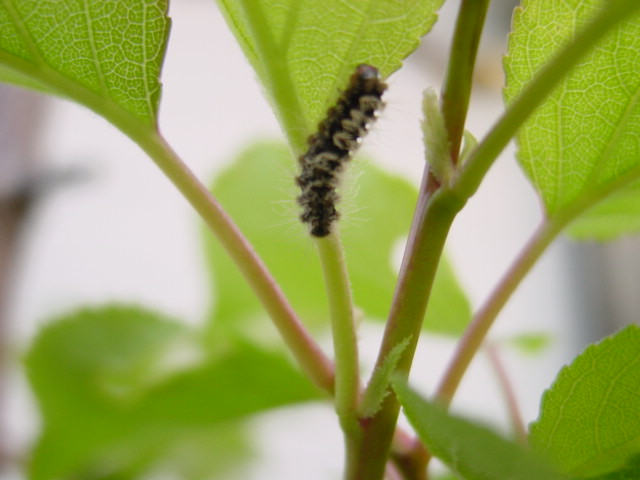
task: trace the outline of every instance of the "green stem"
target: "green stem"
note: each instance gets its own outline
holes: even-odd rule
[[[353,416],[357,408],[359,396],[359,373],[357,340],[350,286],[342,249],[338,235],[334,234],[317,240],[317,244],[324,276],[330,312],[335,356],[336,361],[335,372],[335,403],[338,414]]]
[[[200,215],[234,261],[273,321],[287,345],[305,372],[319,387],[328,392],[332,393],[334,376],[332,364],[298,318],[279,287],[249,243],[208,190],[193,174],[157,132],[150,132],[146,135],[131,136],[156,163]]]
[[[498,314],[522,280],[566,224],[566,220],[545,222],[541,225],[502,279],[484,306],[477,312],[462,338],[458,343],[454,356],[436,393],[436,399],[442,404],[448,406],[463,376]]]
[[[451,190],[438,190],[429,174],[425,176],[418,206],[390,316],[377,362],[379,366],[394,346],[412,333],[419,333],[438,260],[450,225],[456,213],[477,189],[482,179],[499,154],[533,110],[542,103],[559,81],[597,41],[628,15],[640,7],[620,0],[616,1],[612,8],[608,7],[579,34],[532,82],[512,105],[491,132],[470,156]],[[376,417],[363,422],[363,439],[360,453],[362,474],[350,478],[381,479],[399,407],[394,395],[388,395]],[[543,242],[550,242],[565,224],[562,220],[547,225],[540,235],[541,251],[537,253],[535,245],[524,261],[531,261],[531,266],[546,247]],[[411,337],[411,342],[398,365],[399,372],[407,375],[415,349],[417,337]],[[461,61],[454,56],[460,52],[453,51],[451,61]],[[466,82],[459,82],[463,89]],[[456,98],[450,91],[450,98]],[[466,48],[467,55],[472,52]],[[414,284],[423,285],[419,288]]]
[[[640,11],[640,2],[627,2],[623,0],[613,0],[578,33],[540,72],[512,103],[487,136],[469,156],[453,189],[464,199],[474,194],[482,179],[498,155],[528,117],[547,97],[559,82],[595,44],[620,22]],[[634,171],[610,184],[601,186],[587,197],[580,198],[554,214],[553,218],[542,224],[498,285],[487,302],[477,313],[460,342],[436,394],[436,398],[445,405],[449,404],[464,374],[499,312],[521,281],[560,231],[580,214],[617,189],[638,177]]]
[[[393,439],[391,451],[391,459],[396,467],[402,474],[403,478],[409,480],[428,480],[428,473],[427,466],[430,458],[430,454],[422,443],[419,438],[411,436],[399,429],[397,429]]]
[[[504,276],[482,308],[477,312],[458,345],[453,358],[446,371],[442,381],[436,392],[436,399],[445,406],[449,404],[463,376],[500,311],[523,279],[558,234],[577,217],[612,194],[637,181],[640,177],[640,167],[636,167],[612,181],[592,189],[557,211],[539,227]]]
[[[426,166],[424,171],[421,189],[389,317],[375,367],[380,367],[395,346],[409,338],[409,343],[396,367],[397,372],[406,377],[410,370],[439,261],[450,227],[456,215],[466,203],[466,198],[456,197],[448,188],[441,188]],[[456,162],[468,107],[476,53],[489,0],[463,0],[457,21],[443,98],[443,113],[449,139],[452,163]],[[362,421],[363,437],[359,455],[361,469],[351,479],[377,479],[382,477],[399,411],[399,404],[391,391],[376,416]],[[417,456],[425,452],[421,449],[415,449],[414,465],[426,465],[429,455]]]
[[[458,14],[452,45],[451,60],[448,64],[448,68],[442,92],[442,109],[449,140],[451,160],[454,165],[457,163],[469,102],[476,56],[489,0],[463,0]]]
[[[490,343],[484,347],[490,363],[494,371],[505,401],[511,422],[512,428],[517,440],[526,447],[528,443],[527,429],[523,420],[515,393],[504,365],[500,357],[497,345]]]
[[[360,382],[356,327],[354,318],[351,291],[342,248],[338,235],[334,233],[316,241],[323,270],[331,318],[335,360],[335,378],[334,397],[336,411],[340,419],[347,443],[347,470],[353,447],[359,436],[359,431],[356,416],[359,399]]]
[[[262,303],[301,367],[313,382],[332,395],[334,378],[333,365],[300,321],[272,276],[251,246],[204,185],[199,181],[159,134],[152,120],[146,123],[123,109],[109,98],[83,87],[74,81],[51,69],[43,63],[33,63],[0,51],[0,64],[4,64],[29,78],[36,78],[53,90],[87,107],[106,119],[136,143],[148,154],[204,220],[239,268],[252,289]]]
[[[396,368],[397,372],[406,377],[409,371],[419,336],[428,298],[439,262],[440,256],[451,224],[457,212],[462,208],[463,204],[446,189],[433,192],[434,185],[425,169],[425,175],[407,247],[403,261],[391,311],[375,368],[380,368],[387,356],[397,344],[408,340],[408,345],[404,350]],[[380,410],[373,418],[361,419],[363,438],[359,448],[357,469],[348,480],[376,480],[382,478],[399,411],[399,404],[391,391],[383,402]]]
[[[474,194],[485,175],[497,157],[534,110],[544,102],[558,84],[594,46],[598,41],[608,33],[619,23],[640,10],[640,1],[610,0],[606,5],[554,58],[550,60],[517,97],[485,138],[469,156],[453,188],[461,198],[467,199]]]
[[[382,365],[387,356],[396,345],[408,339],[409,344],[402,354],[396,368],[397,371],[408,374],[411,364],[414,350],[419,338],[429,296],[446,238],[451,224],[455,216],[464,205],[446,189],[440,189],[431,193],[431,179],[426,173],[422,191],[400,271],[399,279],[376,365],[377,368]]]

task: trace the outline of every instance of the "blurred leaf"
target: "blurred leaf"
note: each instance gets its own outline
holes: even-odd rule
[[[26,358],[27,371],[43,418],[43,431],[33,454],[30,479],[67,478],[78,475],[92,478],[93,472],[122,472],[145,468],[160,461],[171,462],[170,453],[207,437],[210,446],[239,444],[238,426],[230,423],[276,407],[318,398],[318,394],[283,356],[259,349],[245,342],[230,342],[213,355],[204,353],[195,340],[195,332],[158,314],[136,308],[115,306],[81,311],[59,319],[44,328],[37,337]],[[234,457],[223,447],[218,456],[215,452],[202,452],[208,456],[200,459],[200,468],[215,470]]]
[[[550,334],[538,332],[529,332],[502,339],[499,342],[518,349],[522,354],[537,354],[548,348],[551,342]]]
[[[444,0],[325,0],[321,2],[306,0],[218,0],[218,4],[237,40],[262,82],[285,131],[296,150],[301,150],[307,136],[312,132],[329,107],[336,99],[356,65],[366,63],[377,66],[384,78],[400,67],[402,62],[418,45],[420,38],[429,31],[436,19],[435,13]]]
[[[194,432],[190,435],[184,435],[172,440],[166,451],[156,457],[156,464],[154,470],[173,474],[180,478],[191,480],[210,480],[214,478],[226,479],[230,470],[246,465],[249,459],[255,455],[249,443],[251,433],[242,422],[232,422],[228,424],[223,423],[205,431]]]
[[[169,21],[166,15],[169,0],[114,0],[107,2],[100,0],[33,1],[21,0],[7,0],[0,4],[0,80],[70,98],[106,116],[116,110],[123,111],[148,125],[155,125],[161,88],[159,76],[169,29]]]
[[[593,477],[587,477],[591,480],[638,480],[640,477],[640,455],[635,455],[626,463],[624,467],[617,471],[607,474],[603,476]]]
[[[640,327],[632,325],[597,344],[590,346],[568,366],[562,369],[553,385],[543,396],[539,418],[531,427],[530,441],[533,449],[549,458],[560,471],[576,476],[585,477],[603,474],[619,468],[633,455],[640,455]]]
[[[241,153],[232,166],[217,176],[212,191],[257,251],[300,315],[312,325],[323,324],[328,318],[320,266],[313,250],[313,245],[297,218],[296,194],[289,150],[280,144],[262,143],[253,146]],[[236,267],[214,237],[207,231],[205,235],[205,246],[215,290],[211,297],[215,300],[215,326],[224,326],[252,332],[256,337],[262,337],[264,330],[271,327],[265,319],[262,308]],[[258,320],[251,323],[247,320]]]
[[[233,165],[217,177],[212,189],[214,194],[237,223],[265,262],[296,310],[309,325],[328,327],[328,314],[323,277],[314,247],[305,229],[297,219],[299,212],[295,199],[299,194],[293,180],[290,151],[283,146],[271,143],[261,143],[253,146],[241,154]],[[356,305],[363,310],[368,318],[385,319],[390,306],[397,275],[392,259],[396,245],[407,235],[417,196],[416,190],[408,182],[377,169],[369,162],[356,162],[355,169],[361,171],[357,181],[357,191],[351,194],[348,180],[340,210],[344,213],[340,228]],[[217,242],[207,232],[205,246],[215,290],[212,297],[216,299],[215,309],[212,315],[213,328],[226,327],[263,339],[270,325],[265,319],[262,308],[233,264]],[[425,328],[445,334],[459,334],[470,319],[470,307],[446,260],[440,266],[434,287],[433,301],[430,305]]]
[[[456,276],[451,264],[447,257],[443,254],[437,271],[426,315],[424,328],[432,332],[456,337],[462,334],[471,320],[472,315],[470,303]]]
[[[599,201],[597,205],[578,218],[570,228],[570,233],[579,238],[609,239],[625,233],[640,231],[640,180],[640,149],[638,143],[640,123],[640,17],[636,15],[624,22],[603,40],[560,85],[518,132],[518,159],[542,197],[547,215],[551,217],[579,212]],[[526,0],[516,12],[505,65],[507,76],[506,99],[511,101],[565,42],[601,8],[608,8],[605,0]]]
[[[488,429],[470,421],[450,415],[442,408],[424,400],[403,382],[394,382],[394,387],[408,419],[429,451],[466,480],[560,480],[565,478],[555,473],[537,458],[519,445],[505,440]]]
[[[457,477],[452,474],[448,472],[440,474],[432,475],[433,476],[433,480],[460,480],[460,477]]]

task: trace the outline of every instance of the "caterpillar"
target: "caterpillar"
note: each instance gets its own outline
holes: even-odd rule
[[[387,86],[380,78],[377,68],[365,63],[357,66],[349,81],[348,87],[343,91],[336,104],[328,110],[325,119],[320,122],[316,133],[312,134],[307,140],[308,150],[298,158],[301,170],[300,175],[296,177],[296,182],[302,192],[297,198],[297,202],[302,208],[301,221],[309,225],[309,231],[312,236],[320,238],[330,235],[332,224],[340,217],[335,205],[339,199],[336,189],[339,184],[339,175],[359,145],[362,138],[367,133],[368,127],[376,118],[377,112],[385,105],[381,98]]]

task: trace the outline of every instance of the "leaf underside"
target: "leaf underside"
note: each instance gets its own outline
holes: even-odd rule
[[[0,4],[0,80],[6,82],[70,98],[108,117],[113,110],[121,111],[148,125],[155,125],[161,90],[159,77],[169,30],[169,20],[167,16],[168,0],[113,0],[106,2],[102,0],[3,0]]]
[[[542,198],[547,215],[552,217],[570,212],[587,210],[568,229],[575,238],[611,239],[622,234],[640,231],[640,74],[640,16],[636,15],[622,23],[606,36],[566,79],[562,81],[543,105],[538,108],[518,133],[518,160]],[[561,46],[601,8],[606,8],[606,0],[525,0],[516,11],[505,66],[507,81],[505,93],[508,102],[514,98]]]
[[[536,456],[519,445],[505,440],[485,427],[465,419],[448,414],[444,409],[423,399],[403,382],[395,382],[394,387],[406,415],[419,436],[431,454],[438,458],[452,470],[466,480],[567,480],[562,476],[557,474]]]
[[[418,45],[420,38],[429,31],[436,19],[435,13],[443,0],[324,0],[320,2],[313,0],[217,0],[218,5],[248,59],[254,68],[295,151],[300,152],[308,135],[312,133],[329,106],[333,104],[357,64],[366,63],[376,66],[384,78],[400,67],[402,62]]]

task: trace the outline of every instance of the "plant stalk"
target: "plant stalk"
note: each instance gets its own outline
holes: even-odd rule
[[[584,195],[579,197],[556,212],[541,224],[494,290],[484,305],[476,314],[459,343],[452,359],[436,392],[436,400],[445,406],[449,405],[463,376],[497,316],[518,286],[548,247],[564,228],[580,215],[610,195],[640,179],[640,167],[633,169],[611,182],[604,184]]]
[[[49,68],[44,61],[35,63],[0,51],[0,62],[26,77],[38,78],[53,91],[62,94],[99,114],[126,135],[147,153],[203,219],[231,257],[261,302],[301,367],[312,381],[322,389],[332,395],[334,378],[333,365],[330,359],[326,356],[298,318],[279,287],[264,264],[233,222],[211,194],[166,142],[158,132],[155,118],[145,121],[124,110],[109,98],[81,86],[76,82]]]
[[[419,438],[410,436],[404,431],[397,429],[393,440],[391,451],[391,459],[393,463],[402,474],[404,479],[415,480],[428,480],[428,475],[427,466],[430,458],[430,454],[422,443]]]
[[[558,84],[583,58],[595,45],[601,39],[621,22],[640,11],[640,1],[610,0],[603,9],[562,48],[559,53],[546,64],[511,104],[489,133],[469,155],[453,188],[461,198],[467,199],[475,193],[482,180],[497,157],[536,108],[544,102]]]
[[[436,400],[444,406],[448,406],[463,376],[482,343],[498,314],[521,282],[565,225],[565,222],[545,222],[535,233],[507,272],[482,308],[478,311],[461,339],[458,343],[453,358],[435,395]]]
[[[445,187],[441,187],[425,165],[420,193],[395,292],[391,310],[376,363],[376,368],[380,367],[394,347],[408,338],[409,342],[395,370],[404,377],[408,377],[438,265],[451,224],[466,202],[466,198],[454,195]],[[489,0],[463,0],[460,7],[443,95],[442,107],[450,145],[451,164],[456,164],[470,96],[474,63]],[[361,469],[359,475],[348,478],[374,480],[382,477],[399,411],[399,405],[394,394],[390,392],[383,402],[381,409],[375,417],[361,421],[364,432],[360,455]],[[411,463],[423,466],[425,476],[428,457],[422,449],[415,449],[415,457]],[[410,459],[402,458],[405,463]]]
[[[473,77],[473,72],[479,43],[489,3],[489,0],[462,0],[456,23],[449,63],[442,91],[442,109],[450,147],[451,161],[453,165],[457,164],[468,109]]]
[[[590,51],[593,46],[619,23],[640,11],[640,2],[627,2],[623,0],[612,0],[541,70],[512,103],[487,136],[470,155],[452,189],[463,198],[468,198],[475,193],[485,175],[501,151],[531,114],[551,93],[561,79]],[[589,198],[580,198],[560,211],[555,213],[553,218],[542,224],[498,285],[483,307],[479,310],[459,343],[453,358],[436,393],[436,399],[445,405],[449,404],[466,370],[499,312],[522,280],[560,231],[578,215],[620,186],[637,177],[633,172],[610,185],[603,186]]]
[[[303,370],[315,384],[332,395],[334,384],[334,368],[331,360],[327,357],[299,319],[265,265],[233,222],[204,185],[199,181],[158,133],[132,136],[178,189],[203,219],[234,261],[264,307]]]
[[[342,248],[338,234],[334,233],[324,238],[317,239],[316,243],[319,253],[324,276],[330,312],[334,350],[335,362],[334,404],[345,436],[346,456],[346,471],[350,470],[350,466],[355,458],[353,454],[360,437],[360,433],[356,416],[359,400],[360,387],[358,347],[356,329],[350,285]]]
[[[408,344],[397,365],[396,372],[407,378],[416,347],[426,309],[427,300],[431,289],[445,240],[454,217],[463,205],[449,190],[438,190],[426,168],[425,173],[408,243],[402,263],[399,280],[395,293],[391,311],[376,364],[377,369],[383,364],[387,356],[396,345],[408,340]],[[352,480],[378,480],[383,476],[399,411],[399,405],[395,396],[391,391],[383,402],[380,410],[374,417],[360,420],[363,437],[359,447],[357,467],[347,479]]]
[[[490,343],[485,346],[485,351],[496,375],[497,380],[503,393],[514,433],[516,438],[522,445],[526,447],[528,443],[528,436],[527,431],[518,403],[516,396],[503,362],[500,357],[497,345]]]
[[[612,8],[604,10],[553,60],[542,71],[514,102],[485,139],[471,154],[451,190],[440,190],[429,174],[425,173],[421,194],[390,316],[377,362],[379,366],[393,346],[402,341],[408,332],[419,333],[433,279],[448,230],[457,212],[477,189],[482,179],[501,151],[536,107],[540,105],[556,85],[591,47],[620,21],[640,7],[617,0]],[[373,419],[366,419],[362,425],[364,433],[361,456],[370,455],[371,462],[362,469],[366,474],[355,478],[380,479],[385,467],[378,458],[387,456],[391,437],[400,408],[394,396],[388,395],[379,413]],[[542,229],[530,250],[524,257],[514,276],[515,285],[506,284],[494,302],[490,302],[481,318],[494,317],[521,279],[531,267],[545,248],[564,226],[564,222],[552,222]],[[464,370],[477,349],[492,321],[477,321],[476,334],[471,333],[460,342],[460,372],[455,366],[451,371],[450,379],[439,392],[445,403],[450,386],[455,390]],[[418,280],[413,278],[417,268],[410,259],[432,261],[436,260],[428,277],[421,292],[413,292],[404,285],[408,278],[419,283],[425,281],[424,277]],[[398,372],[407,376],[417,341],[417,335],[411,342],[398,365]],[[455,119],[464,118],[466,108],[461,105],[459,110],[451,107],[452,113],[443,110],[448,125],[456,125]],[[467,48],[452,52],[451,62],[461,61],[456,55],[466,53],[472,66],[475,53],[471,49],[474,43],[469,43]],[[437,212],[444,206],[448,207],[450,215],[444,215],[433,223],[427,214]],[[470,80],[448,83],[446,88],[470,88]],[[432,251],[432,258],[423,258],[425,246]],[[414,306],[422,310],[419,317],[411,315]],[[430,235],[423,237],[425,224],[430,226]],[[462,93],[463,104],[468,102],[468,96]],[[455,98],[452,92],[447,91],[448,98]],[[411,298],[413,293],[423,298]],[[464,21],[460,19],[457,25],[463,25]],[[442,203],[446,194],[447,201]],[[464,353],[467,348],[470,355]]]

